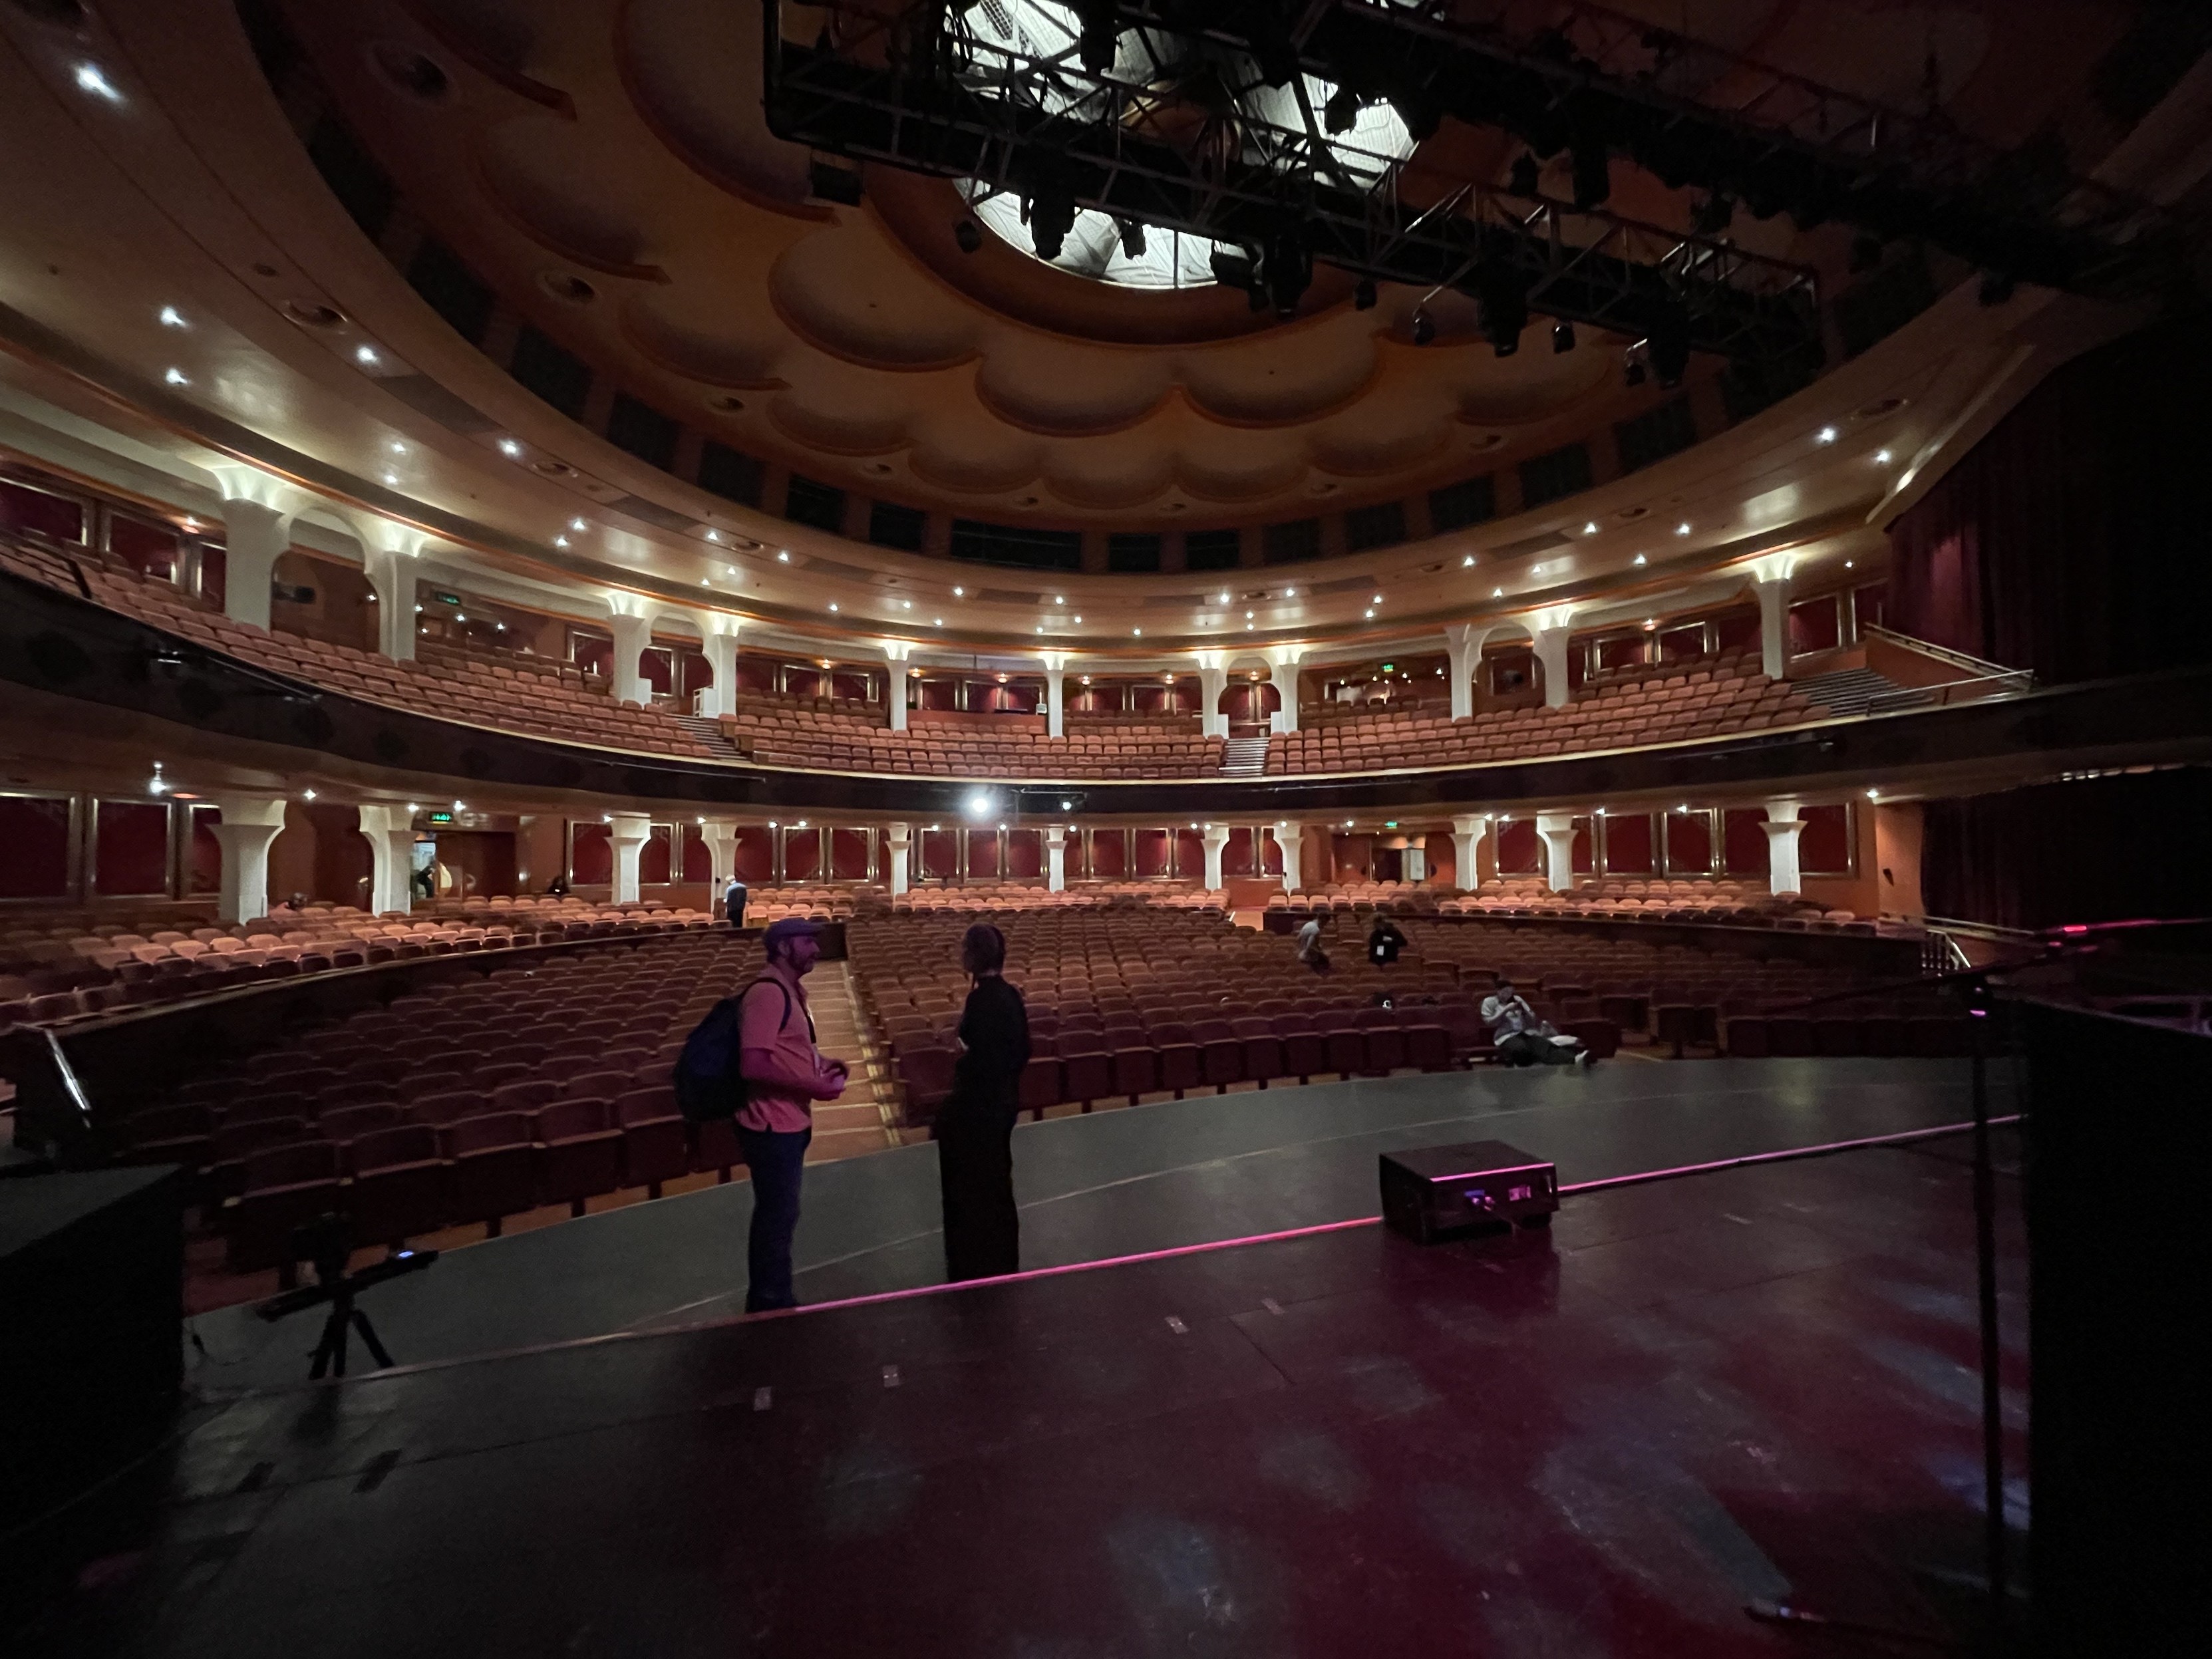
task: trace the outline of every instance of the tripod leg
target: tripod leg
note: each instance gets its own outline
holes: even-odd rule
[[[390,1355],[381,1344],[366,1313],[356,1308],[351,1314],[352,1327],[357,1330],[378,1369],[391,1368],[394,1363]]]
[[[342,1377],[345,1371],[346,1351],[346,1313],[342,1308],[335,1305],[325,1322],[311,1366],[310,1381],[320,1381],[335,1364],[335,1374]]]

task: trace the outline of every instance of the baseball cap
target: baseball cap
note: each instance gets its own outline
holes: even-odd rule
[[[791,916],[780,919],[769,924],[764,933],[763,940],[764,949],[772,950],[783,940],[798,937],[819,937],[824,924],[809,918]]]

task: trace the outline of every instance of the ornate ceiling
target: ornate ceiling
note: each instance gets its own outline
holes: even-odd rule
[[[1424,489],[1579,436],[1660,398],[1621,385],[1619,345],[1584,330],[1575,350],[1554,356],[1540,323],[1517,356],[1499,360],[1474,332],[1471,303],[1450,294],[1428,301],[1439,337],[1416,347],[1409,322],[1423,295],[1386,287],[1375,310],[1354,309],[1347,279],[1324,271],[1293,319],[1255,315],[1235,290],[1131,291],[1047,267],[993,236],[964,254],[952,235],[963,208],[952,184],[872,168],[859,209],[810,200],[806,155],[769,134],[759,107],[761,31],[756,8],[714,0],[365,0],[344,6],[276,0],[346,120],[391,174],[407,205],[542,330],[666,411],[750,453],[877,496],[970,516],[1128,527],[1252,522]],[[2109,7],[2060,3],[1928,6],[1821,0],[1711,0],[1693,9],[1698,33],[1740,51],[1900,105],[1918,103],[1930,77],[1960,121],[2007,142],[2076,93],[2084,68],[2126,22]],[[1510,154],[1499,136],[1449,125],[1424,149],[1409,190],[1502,170]],[[1747,246],[1840,270],[1849,233],[1739,218]],[[1687,198],[1617,163],[1614,210],[1663,224],[1686,222]],[[1673,3],[1643,8],[1670,27],[1685,21]]]

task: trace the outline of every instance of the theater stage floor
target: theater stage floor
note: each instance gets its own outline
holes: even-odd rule
[[[1753,1598],[1799,1598],[1837,1616],[1933,1636],[1966,1599],[1979,1532],[1972,1222],[1963,1139],[1944,1139],[1569,1197],[1550,1236],[1421,1249],[1374,1225],[759,1321],[574,1344],[204,1404],[173,1448],[69,1518],[64,1532],[95,1562],[36,1621],[23,1651],[65,1655],[568,1655],[1327,1656],[1378,1653],[1725,1656],[1863,1651],[1747,1619]],[[2016,1187],[2002,1184],[2007,1418],[2022,1469],[2026,1330]],[[1584,1109],[1576,1174],[1634,1151],[1643,1115],[1688,1109],[1640,1099],[1609,1129]],[[1526,1115],[1484,1126],[1540,1144],[1559,1079],[1501,1079]],[[1869,1129],[1808,1092],[1763,1127]],[[1365,1134],[1429,1140],[1439,1127],[1396,1124]]]
[[[1970,1115],[1965,1062],[1875,1060],[1714,1061],[1406,1076],[1203,1097],[1021,1126],[1014,1139],[1024,1267],[1055,1266],[1376,1214],[1376,1155],[1386,1150],[1481,1138],[1502,1139],[1557,1163],[1564,1182],[1959,1121]],[[365,1301],[388,1348],[402,1364],[726,1316],[742,1308],[750,1189],[741,1181],[448,1251],[428,1273],[378,1287]],[[926,1144],[810,1167],[796,1248],[800,1297],[811,1303],[934,1283],[943,1277],[935,1148]],[[192,1321],[209,1357],[188,1375],[194,1391],[213,1395],[299,1381],[317,1334],[310,1320],[270,1327],[239,1305]]]

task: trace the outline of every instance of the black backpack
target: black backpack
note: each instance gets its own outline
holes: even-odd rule
[[[791,1000],[789,990],[772,977],[763,975],[738,994],[718,1001],[688,1036],[674,1070],[675,1086],[682,1116],[695,1123],[732,1119],[748,1102],[739,1060],[743,996],[761,984],[774,984],[786,1000],[778,1030],[789,1019]]]

